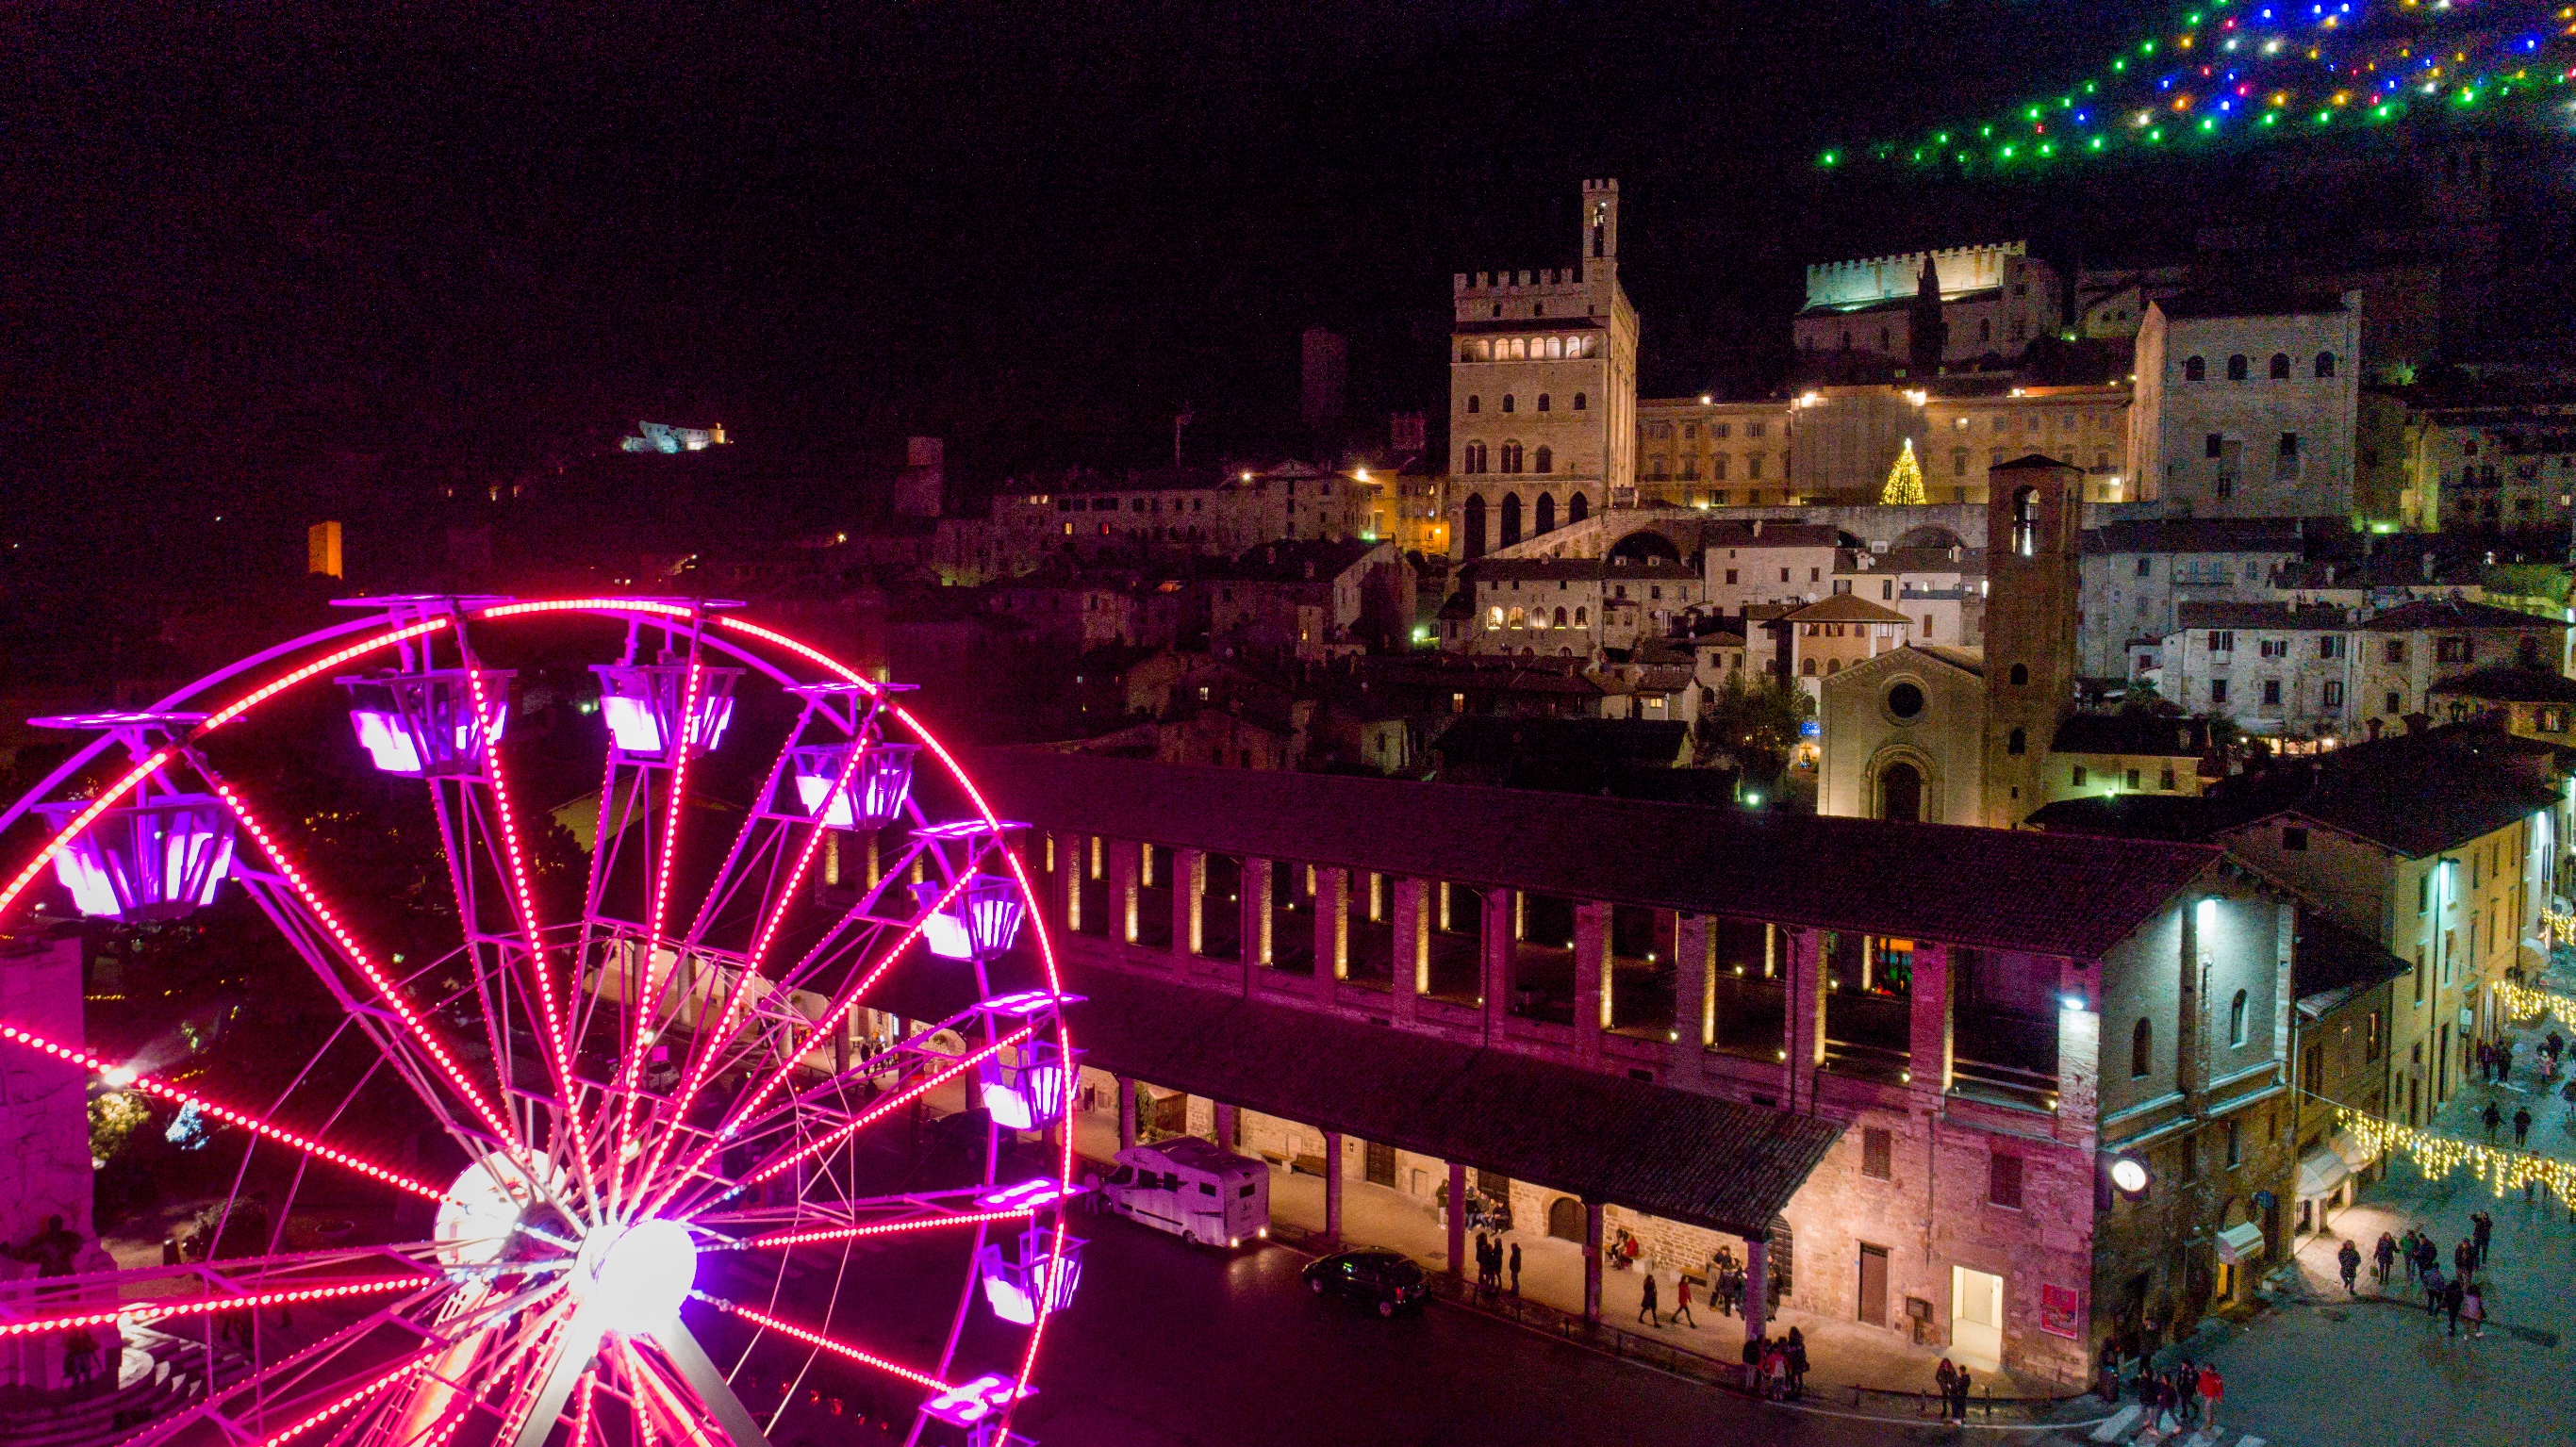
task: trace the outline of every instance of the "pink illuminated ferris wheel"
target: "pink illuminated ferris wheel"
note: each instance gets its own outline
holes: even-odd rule
[[[1082,1244],[1066,1235],[1071,1130],[1032,1153],[1011,1143],[1062,1123],[1074,1065],[1057,974],[1014,835],[891,686],[719,604],[681,600],[404,597],[352,601],[360,616],[222,669],[140,713],[46,720],[97,736],[0,822],[41,817],[43,848],[0,884],[0,927],[57,886],[82,915],[134,925],[178,919],[239,887],[333,996],[346,1019],[329,1041],[275,1043],[313,1058],[283,1097],[229,1095],[219,1071],[175,1080],[0,1019],[0,1050],[38,1051],[233,1130],[252,1152],[292,1152],[297,1184],[344,1172],[423,1200],[424,1240],[288,1250],[293,1201],[262,1203],[268,1238],[194,1263],[63,1279],[0,1307],[0,1339],[151,1323],[176,1334],[291,1306],[302,1328],[254,1353],[249,1374],[137,1432],[136,1442],[499,1447],[763,1443],[752,1362],[827,1363],[911,1404],[911,1442],[1003,1444],[1051,1314],[1072,1297]],[[461,935],[436,959],[409,961],[368,938],[357,880],[226,770],[235,742],[310,725],[317,695],[345,716],[373,767],[427,793]],[[514,792],[511,662],[587,649],[607,738],[586,880],[542,877],[534,800]],[[464,1166],[404,1170],[357,1110],[351,1076],[393,1079],[428,1112]],[[906,971],[958,1008],[854,1050],[852,1026]],[[927,1185],[892,1140],[939,1106],[950,1171]],[[718,750],[736,750],[749,797],[709,800]],[[331,1052],[358,1052],[364,1069],[319,1069]]]

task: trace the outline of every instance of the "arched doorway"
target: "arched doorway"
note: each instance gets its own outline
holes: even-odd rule
[[[1486,505],[1482,495],[1470,493],[1464,504],[1462,530],[1465,557],[1472,559],[1482,557],[1486,550]]]
[[[1905,822],[1921,822],[1923,776],[1914,764],[1900,760],[1886,765],[1879,773],[1879,806],[1876,817],[1886,820]]]
[[[1544,534],[1554,530],[1556,524],[1555,513],[1555,502],[1551,493],[1541,492],[1535,503],[1534,531],[1538,534]]]
[[[1656,559],[1674,563],[1682,562],[1680,550],[1671,538],[1651,527],[1626,535],[1611,547],[1609,554],[1612,558],[1626,558],[1635,560]]]
[[[1522,507],[1516,492],[1507,492],[1501,502],[1500,535],[1500,545],[1506,547],[1516,545],[1521,539]]]
[[[1588,517],[1588,502],[1584,493],[1577,491],[1570,496],[1567,506],[1567,520],[1569,524],[1580,523]]]
[[[1586,1211],[1581,1201],[1571,1196],[1560,1196],[1550,1203],[1548,1214],[1548,1233],[1550,1237],[1581,1243],[1586,1237]]]

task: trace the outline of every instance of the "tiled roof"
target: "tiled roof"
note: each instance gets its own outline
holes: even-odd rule
[[[1764,1231],[1840,1137],[1842,1127],[1830,1120],[1751,1107],[1689,1092],[1371,1025],[1301,1008],[1079,966],[1068,972],[1068,988],[1087,998],[1067,1012],[1069,1028],[1089,1065],[1117,1074],[1510,1176],[1545,1188],[1735,1234]]]
[[[2436,683],[2429,692],[2436,695],[2458,695],[2496,702],[2576,703],[2576,680],[2546,669],[2496,665]]]
[[[2568,628],[2567,622],[2513,609],[2452,599],[2416,600],[2377,613],[2362,625],[2372,631],[2409,631],[2452,628],[2483,629],[2505,629]]]
[[[2083,959],[2101,958],[2218,861],[2216,850],[1951,826],[1910,824],[1318,774],[1205,768],[994,749],[978,752],[969,765],[1000,812],[1048,828],[1435,879],[1831,929],[1846,929]]]
[[[2302,523],[2297,519],[2262,518],[2244,519],[2205,519],[2117,520],[2081,533],[2078,550],[2087,554],[2239,552],[2281,552],[2295,555],[2303,551]],[[2303,530],[2324,535],[2349,526],[2339,520],[2319,519]]]
[[[1795,623],[1840,622],[1910,624],[1913,620],[1903,614],[1852,594],[1832,595],[1785,615],[1778,621]]]
[[[2312,1019],[2322,1017],[2357,992],[2406,972],[2410,967],[2375,941],[2330,922],[2320,910],[2300,910],[2293,949],[2293,993],[2302,1012]]]
[[[2060,724],[2051,745],[2051,753],[2071,753],[2187,757],[2196,758],[2209,751],[2207,720],[2140,713],[2071,715]]]
[[[2344,631],[2358,625],[2344,608],[2322,605],[2299,606],[2285,603],[2266,602],[2187,601],[2176,604],[2177,631],[2184,632],[2202,628],[2293,631]]]

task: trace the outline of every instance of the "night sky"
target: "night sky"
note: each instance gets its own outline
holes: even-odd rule
[[[376,488],[407,497],[441,479],[472,487],[604,442],[639,416],[724,423],[825,490],[850,487],[905,432],[949,435],[956,472],[974,485],[1037,463],[1154,461],[1179,402],[1195,402],[1200,453],[1278,438],[1295,415],[1296,332],[1319,322],[1351,333],[1354,413],[1439,406],[1450,272],[1571,263],[1577,180],[1612,173],[1623,182],[1624,278],[1646,319],[1644,392],[1750,389],[1776,381],[1806,260],[2027,234],[2042,249],[2187,238],[2094,189],[1936,184],[1908,193],[1816,173],[1815,147],[1989,105],[2075,70],[2161,10],[1879,0],[1832,6],[1477,0],[821,5],[28,5],[0,24],[7,74],[1,382],[12,400],[10,537],[53,556],[102,532],[149,561],[292,552],[303,520]]]

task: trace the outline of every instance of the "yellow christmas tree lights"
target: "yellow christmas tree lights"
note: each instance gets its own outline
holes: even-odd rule
[[[1928,501],[1922,473],[1909,438],[1905,440],[1902,451],[1892,467],[1884,487],[1881,502],[1886,505],[1924,505]]]
[[[2498,982],[2493,986],[2500,1001],[2515,1020],[2533,1020],[2545,1015],[2551,1015],[2570,1025],[2576,1025],[2576,997],[2510,982]]]

